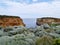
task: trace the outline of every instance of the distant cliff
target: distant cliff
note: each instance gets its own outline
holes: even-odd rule
[[[37,18],[36,23],[38,25],[45,24],[43,23],[52,24],[53,23],[60,24],[60,18],[56,18],[50,17],[45,17],[41,18]]]
[[[19,25],[25,26],[25,24],[24,24],[22,19],[20,17],[16,16],[10,16],[2,15],[4,16],[0,15],[0,26],[4,27],[9,26],[21,26]]]

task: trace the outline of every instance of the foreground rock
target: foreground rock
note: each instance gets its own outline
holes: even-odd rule
[[[60,19],[58,18],[46,17],[42,17],[44,18],[37,18],[36,24],[39,26],[40,25],[45,23],[50,24],[54,23],[59,24],[60,24]]]
[[[0,14],[0,26],[4,27],[9,26],[21,26],[19,25],[25,26],[25,23],[24,25],[23,21],[20,17],[16,16],[7,16],[3,15],[2,17]]]

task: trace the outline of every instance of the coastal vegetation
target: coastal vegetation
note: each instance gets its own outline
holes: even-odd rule
[[[27,28],[23,26],[11,26],[4,28],[1,26],[0,27],[0,45],[60,45],[60,25],[56,25],[52,24],[51,25],[45,24],[43,25],[42,25],[30,28]]]

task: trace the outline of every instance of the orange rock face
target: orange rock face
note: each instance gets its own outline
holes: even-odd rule
[[[21,26],[19,25],[25,26],[25,24],[24,24],[22,19],[20,17],[10,16],[0,16],[0,26],[4,27],[9,26]]]
[[[60,19],[58,18],[46,17],[42,18],[37,18],[36,24],[39,25],[46,23],[49,24],[55,23],[60,24]]]

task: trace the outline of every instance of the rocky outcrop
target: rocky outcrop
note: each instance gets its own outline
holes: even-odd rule
[[[16,16],[7,16],[5,15],[1,16],[0,14],[0,26],[4,27],[9,26],[21,26],[19,25],[25,26],[25,24],[24,24],[22,19],[20,17]]]
[[[60,24],[60,19],[58,18],[46,17],[42,17],[44,18],[37,18],[36,23],[38,26],[45,23],[50,24],[54,23],[59,24]]]

